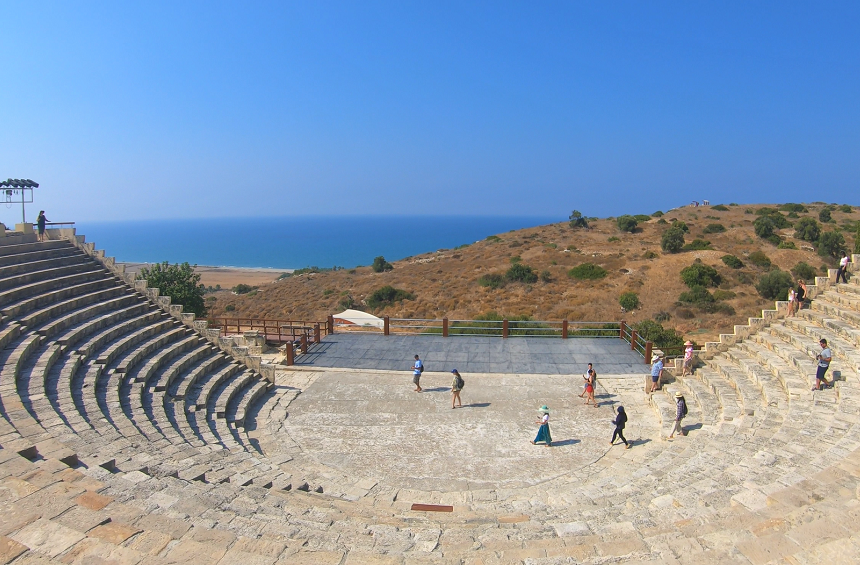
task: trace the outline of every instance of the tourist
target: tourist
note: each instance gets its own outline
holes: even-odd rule
[[[822,350],[816,357],[817,363],[816,384],[812,389],[813,391],[828,387],[831,384],[826,380],[825,376],[832,358],[832,353],[827,343],[827,340],[822,338],[819,343],[822,349]]]
[[[594,390],[596,383],[596,374],[593,369],[589,369],[586,380],[586,388],[585,392],[587,396],[585,405],[592,403],[596,409],[598,406],[595,399]]]
[[[797,281],[798,285],[794,293],[794,301],[790,304],[789,315],[791,316],[795,316],[797,312],[801,309],[807,292],[806,285],[803,279],[798,279]]]
[[[44,210],[41,210],[37,218],[38,237],[38,241],[42,242],[44,239],[46,224],[49,220],[46,218]]]
[[[545,404],[538,410],[543,414],[535,423],[540,425],[536,438],[530,442],[534,445],[544,442],[547,447],[551,447],[552,442],[549,423],[549,409]]]
[[[685,399],[681,392],[675,392],[676,406],[676,416],[673,429],[668,438],[672,440],[676,431],[682,435],[686,435],[686,433],[683,429],[681,422],[688,412]]]
[[[584,381],[583,386],[583,390],[579,397],[582,398],[587,394],[587,390],[589,381],[589,376],[593,370],[593,363],[588,363],[587,373],[582,376]]]
[[[415,391],[420,393],[423,390],[420,385],[420,379],[422,374],[424,370],[424,366],[417,353],[414,357],[415,361],[413,367],[413,382],[416,386]]]
[[[455,407],[455,402],[460,404],[458,405],[462,408],[462,404],[460,396],[461,391],[464,385],[464,381],[456,368],[451,371],[453,375],[452,390],[452,409],[456,408]]]
[[[686,376],[689,373],[692,377],[693,353],[693,345],[691,341],[687,341],[684,345],[685,345],[685,349],[683,362],[682,367],[682,377]]]
[[[651,386],[649,394],[654,392],[657,390],[664,368],[663,363],[659,355],[655,354],[652,358],[651,377]]]
[[[843,252],[843,256],[840,261],[838,269],[837,268],[836,282],[838,285],[841,276],[842,282],[847,284],[846,274],[849,261],[848,255],[847,251]]]
[[[622,405],[617,408],[617,417],[611,422],[615,425],[615,429],[610,444],[614,446],[616,437],[621,439],[628,450],[630,446],[623,435],[623,430],[627,421],[627,415]]]

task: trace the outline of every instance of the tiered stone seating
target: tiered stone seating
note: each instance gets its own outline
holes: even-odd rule
[[[82,241],[8,245],[0,243],[0,479],[0,556],[4,562],[252,563],[498,563],[649,562],[682,563],[856,562],[860,554],[855,516],[860,476],[860,358],[855,351],[860,342],[860,284],[834,286],[821,278],[812,292],[812,304],[795,318],[783,319],[784,305],[706,347],[706,363],[691,376],[672,380],[646,404],[639,383],[603,377],[602,384],[629,409],[635,449],[611,449],[585,468],[564,471],[548,482],[520,488],[474,488],[429,492],[399,488],[315,462],[283,430],[292,402],[317,377],[299,370],[279,375],[277,392],[252,358],[243,364],[221,350],[223,339],[182,316],[151,289],[130,286],[120,270]],[[826,337],[835,351],[831,374],[840,374],[834,390],[810,392],[819,337]],[[661,442],[673,423],[675,391],[681,391],[688,401],[687,436]],[[454,505],[451,514],[412,513],[411,502]]]

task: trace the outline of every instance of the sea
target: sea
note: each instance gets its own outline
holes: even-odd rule
[[[307,267],[331,268],[336,267],[351,268],[372,263],[377,255],[392,261],[424,253],[473,243],[504,232],[564,221],[557,217],[508,216],[306,216],[300,217],[239,218],[148,220],[113,222],[80,222],[76,224],[77,233],[119,262],[151,263],[164,261],[196,265],[289,270]]]

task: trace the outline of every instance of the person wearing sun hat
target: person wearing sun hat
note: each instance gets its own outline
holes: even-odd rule
[[[651,370],[651,387],[648,394],[655,392],[657,390],[659,382],[663,372],[663,363],[659,354],[654,354],[651,360],[652,365]]]
[[[673,429],[668,438],[672,440],[676,431],[682,435],[686,435],[681,424],[681,422],[687,414],[687,408],[685,398],[681,392],[675,392],[676,408],[676,417]]]
[[[682,373],[682,378],[688,374],[692,375],[693,355],[693,343],[689,340],[685,342],[685,350],[683,362]]]
[[[535,423],[540,425],[537,435],[531,443],[535,445],[544,441],[547,447],[551,447],[552,443],[549,424],[549,409],[545,404],[538,410],[543,414]]]

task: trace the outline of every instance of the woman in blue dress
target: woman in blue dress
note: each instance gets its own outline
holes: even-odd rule
[[[551,447],[552,443],[549,422],[549,408],[544,404],[539,410],[542,414],[541,418],[534,423],[541,424],[536,437],[531,443],[535,445],[544,441],[547,447]]]

